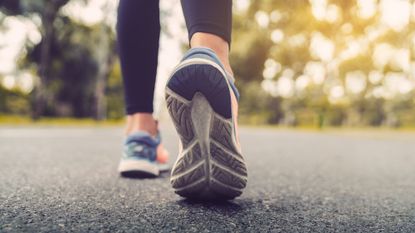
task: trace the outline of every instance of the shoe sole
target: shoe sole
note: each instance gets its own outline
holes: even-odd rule
[[[121,161],[119,165],[118,170],[121,176],[131,178],[153,178],[159,176],[160,172],[157,166],[147,161],[143,160],[129,160],[125,161]]]
[[[175,192],[184,197],[194,199],[232,199],[242,194],[247,182],[247,169],[243,157],[235,144],[230,102],[230,88],[224,76],[217,67],[209,63],[199,61],[199,64],[193,64],[177,69],[181,72],[174,72],[166,87],[166,101],[169,112],[180,138],[182,149],[173,167],[170,180]],[[227,102],[225,98],[229,98],[229,103],[226,110],[220,106],[215,108],[217,101]]]

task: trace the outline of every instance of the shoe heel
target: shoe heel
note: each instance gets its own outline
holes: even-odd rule
[[[167,91],[167,105],[171,116],[175,125],[181,141],[183,149],[172,169],[171,178],[171,183],[176,193],[184,197],[195,199],[231,199],[240,195],[247,182],[247,174],[245,164],[241,155],[231,141],[232,133],[231,127],[232,122],[223,118],[214,112],[206,98],[200,93],[196,93],[194,97],[191,101],[187,101],[170,91]]]
[[[173,73],[167,84],[167,88],[188,101],[192,100],[196,92],[203,94],[213,108],[215,112],[227,119],[232,118],[231,99],[230,90],[224,74],[217,68],[211,64],[205,63],[199,64],[192,64],[182,68]]]

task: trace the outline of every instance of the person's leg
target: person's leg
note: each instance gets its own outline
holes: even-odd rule
[[[229,46],[227,41],[216,35],[210,33],[200,32],[196,32],[192,37],[190,42],[190,46],[193,48],[202,47],[206,47],[211,49],[215,51],[216,55],[218,56],[225,68],[227,72],[233,75],[233,74],[229,61]]]
[[[172,169],[171,184],[176,193],[184,197],[200,199],[231,199],[240,196],[247,182],[247,170],[240,148],[237,130],[237,100],[239,95],[234,83],[228,57],[231,38],[232,10],[232,0],[182,0],[182,5],[189,34],[191,48],[184,56],[180,63],[173,72],[166,85],[166,97],[167,107],[180,138],[180,150],[179,155]]]
[[[157,132],[157,125],[155,120],[152,115],[153,111],[153,100],[158,58],[160,28],[159,13],[159,0],[120,0],[118,10],[117,37],[125,95],[127,122],[126,135],[139,131],[145,131],[154,136]]]
[[[120,0],[118,11],[117,34],[118,44],[125,95],[126,111],[127,117],[126,138],[120,163],[118,169],[122,176],[141,178],[158,176],[161,171],[166,169],[166,165],[168,154],[166,150],[162,147],[160,135],[157,127],[157,123],[153,117],[153,104],[155,81],[158,62],[159,38],[160,33],[159,10],[159,0]]]
[[[183,11],[185,18],[188,31],[190,45],[192,48],[201,47],[206,47],[212,49],[220,59],[226,70],[228,72],[233,75],[231,67],[229,63],[229,53],[231,40],[232,22],[232,0],[181,0]]]

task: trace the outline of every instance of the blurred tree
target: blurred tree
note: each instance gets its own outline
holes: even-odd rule
[[[49,70],[51,77],[56,77],[49,82],[49,88],[52,98],[48,100],[45,114],[53,116],[95,117],[97,119],[102,119],[106,117],[105,100],[105,93],[107,78],[113,66],[115,54],[115,49],[114,38],[106,34],[110,29],[106,26],[101,25],[87,26],[73,21],[67,17],[61,17],[55,21],[55,25],[61,25],[60,30],[56,32],[51,48],[53,59],[50,64]],[[28,60],[37,64],[40,62],[41,56],[42,41],[29,52]]]
[[[38,15],[41,20],[41,22],[39,30],[42,36],[38,66],[38,74],[41,80],[35,83],[34,96],[32,117],[36,119],[37,118],[44,114],[47,100],[50,96],[48,90],[50,79],[50,71],[49,73],[51,58],[51,48],[55,32],[54,23],[58,15],[59,9],[66,4],[70,0],[2,0],[0,3],[1,8],[5,9],[4,12],[15,15]]]
[[[2,10],[11,14],[16,14],[36,21],[37,16],[42,21],[38,23],[42,38],[41,42],[28,50],[27,56],[23,58],[21,62],[22,68],[29,67],[35,63],[40,79],[35,82],[35,86],[32,96],[32,115],[35,119],[41,116],[59,116],[92,117],[98,120],[106,118],[106,106],[105,95],[107,78],[112,69],[116,54],[115,43],[115,36],[110,26],[105,23],[89,26],[76,21],[60,13],[60,9],[70,0],[54,0],[50,1],[40,0],[21,0],[17,1],[3,0],[0,5]],[[110,9],[107,4],[103,14],[108,15]]]
[[[115,62],[115,64],[112,69],[108,79],[106,91],[107,115],[109,119],[120,119],[125,116],[124,104],[123,87],[120,64],[119,62]]]
[[[241,107],[245,107],[244,114],[256,114],[258,107],[249,109],[251,100],[256,98],[257,93],[244,91],[251,82],[261,83],[261,90],[270,93],[272,98],[279,99],[280,107],[271,109],[264,105],[258,108],[268,112],[276,112],[284,117],[280,122],[291,125],[301,124],[314,118],[317,126],[346,124],[353,125],[394,125],[396,113],[403,110],[397,106],[413,107],[400,98],[399,92],[394,98],[381,96],[387,94],[392,82],[385,82],[389,73],[394,71],[402,75],[400,87],[406,90],[403,86],[415,83],[410,79],[415,77],[408,65],[398,65],[397,55],[382,67],[376,64],[375,57],[377,46],[381,43],[386,43],[392,52],[400,51],[401,60],[409,50],[411,59],[402,64],[414,64],[415,52],[408,39],[414,36],[415,26],[413,12],[408,16],[410,21],[402,31],[385,25],[381,4],[385,1],[366,2],[357,0],[349,1],[340,1],[328,0],[324,1],[302,0],[287,1],[279,0],[267,0],[265,1],[252,1],[247,9],[237,12],[235,17],[232,59],[231,58],[242,94]],[[413,104],[415,97],[413,91],[403,95]],[[315,113],[315,117],[307,117],[310,111]],[[410,4],[415,5],[414,1],[404,1]],[[264,112],[262,116],[270,116]],[[404,83],[404,78],[410,82]]]
[[[30,104],[28,100],[27,95],[16,89],[9,90],[1,86],[0,87],[0,115],[2,114],[23,115],[30,113]]]
[[[96,76],[96,80],[94,96],[94,103],[95,109],[94,116],[96,120],[102,120],[107,118],[107,107],[106,102],[105,95],[107,84],[107,79],[113,67],[115,59],[116,54],[115,37],[113,32],[111,28],[105,24],[103,22],[99,27],[97,42],[94,48],[94,55],[98,65],[98,70]],[[103,13],[107,16],[111,14],[111,9],[108,1],[104,6]]]

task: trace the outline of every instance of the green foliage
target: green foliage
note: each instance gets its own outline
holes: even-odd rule
[[[90,27],[77,23],[66,17],[61,17],[55,21],[55,26],[61,26],[53,39],[51,49],[53,59],[48,69],[49,78],[48,83],[48,92],[50,96],[47,101],[45,116],[63,116],[84,117],[93,116],[94,112],[93,108],[90,107],[94,105],[94,88],[99,65],[97,60],[94,56],[97,50],[102,48],[97,47],[97,41],[100,36],[100,29],[97,27]],[[30,50],[27,62],[39,64],[42,45],[43,41]]]
[[[124,103],[124,98],[122,94],[123,92],[122,78],[120,66],[119,62],[116,62],[109,76],[106,93],[107,109],[107,115],[109,119],[120,119],[124,117],[125,116]]]
[[[18,90],[10,90],[6,89],[0,85],[0,114],[8,114],[25,115],[29,114],[30,110],[30,106],[29,99],[27,95]]]
[[[326,7],[335,7],[338,11],[338,18],[332,21],[328,20],[318,20],[313,15],[311,1],[303,0],[290,1],[276,0],[266,1],[253,1],[246,12],[237,12],[234,25],[234,42],[231,62],[234,68],[237,80],[241,80],[239,87],[243,94],[241,101],[241,119],[245,119],[255,115],[255,122],[279,123],[293,126],[300,125],[313,125],[318,127],[347,125],[352,126],[398,126],[415,124],[411,116],[415,111],[414,101],[415,97],[414,91],[407,94],[386,98],[378,95],[374,96],[374,90],[385,85],[384,77],[390,72],[408,72],[403,70],[395,65],[387,64],[382,68],[375,66],[372,56],[378,43],[387,43],[394,48],[408,48],[408,39],[412,36],[414,24],[409,23],[404,31],[397,31],[390,29],[385,31],[380,21],[380,11],[367,18],[358,17],[357,8],[357,1],[328,1]],[[269,58],[277,62],[280,67],[275,76],[265,81],[277,85],[280,78],[284,76],[284,71],[289,70],[295,87],[298,76],[306,75],[305,68],[310,61],[322,64],[325,70],[324,83],[309,83],[305,89],[299,91],[295,90],[293,96],[283,97],[276,91],[270,95],[265,93],[260,84],[250,84],[264,82],[263,73],[265,67],[264,62]],[[313,55],[310,46],[316,33],[320,33],[328,40],[333,43],[333,58],[327,61]],[[358,93],[353,93],[348,90],[346,75],[354,71],[361,71],[365,76],[365,87]],[[335,101],[329,98],[331,88],[336,85],[342,87],[344,91],[343,97]],[[344,58],[342,54],[352,43],[357,42],[361,47],[357,54]],[[378,84],[373,84],[368,77],[370,72],[375,70],[384,75]],[[283,39],[278,42],[270,40],[275,29],[283,33]],[[379,36],[369,41],[368,32],[378,29],[382,32]],[[267,101],[275,100],[277,105],[272,107],[262,102],[260,96],[267,96]],[[262,25],[256,20],[257,13],[267,17],[266,23]],[[272,114],[278,112],[278,121],[271,120]],[[413,49],[410,55],[412,63],[415,56]],[[302,38],[302,43],[294,43],[297,38]],[[413,75],[407,73],[406,77],[410,79]],[[321,50],[327,49],[322,46]]]
[[[280,98],[273,98],[267,93],[263,91],[257,91],[262,89],[258,82],[247,82],[249,83],[243,84],[243,88],[239,87],[241,98],[239,107],[240,121],[247,124],[276,124],[282,119],[283,115],[282,109],[280,107]]]

